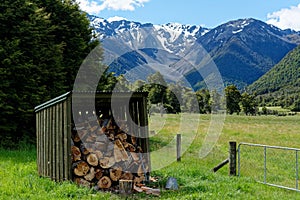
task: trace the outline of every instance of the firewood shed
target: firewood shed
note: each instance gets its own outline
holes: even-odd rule
[[[71,91],[35,107],[36,119],[37,151],[37,158],[38,174],[43,177],[48,177],[55,181],[72,180],[81,185],[93,186],[106,189],[111,188],[118,185],[119,180],[131,180],[137,183],[149,180],[150,164],[150,156],[148,131],[147,104],[147,93],[143,92],[101,92]]]

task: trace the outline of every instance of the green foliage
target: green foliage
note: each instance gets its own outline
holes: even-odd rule
[[[229,114],[238,113],[241,111],[240,105],[239,104],[241,99],[241,95],[238,89],[234,85],[230,85],[225,88],[226,104],[227,111]]]
[[[151,75],[147,78],[147,82],[149,83],[147,90],[149,92],[149,96],[148,97],[152,104],[162,103],[166,102],[166,90],[167,84],[162,75],[158,72],[154,73],[156,74]]]
[[[200,89],[202,90],[198,90],[196,93],[197,98],[199,106],[200,113],[210,113],[211,111],[211,96],[208,90],[206,89]]]
[[[43,102],[72,89],[75,76],[82,61],[93,47],[99,43],[91,41],[91,31],[88,26],[89,22],[84,13],[80,11],[78,5],[73,1],[48,0],[48,1],[9,0],[1,3],[0,8],[0,73],[1,77],[0,92],[0,115],[1,121],[0,130],[1,136],[5,139],[0,141],[2,146],[11,143],[15,144],[22,140],[34,141],[35,135],[35,121],[33,108]]]
[[[254,95],[251,95],[245,92],[241,96],[241,105],[242,109],[246,115],[252,114],[250,115],[255,115],[257,110],[257,106],[258,106]]]
[[[299,95],[300,77],[300,46],[298,46],[284,57],[281,61],[268,72],[258,80],[247,88],[252,92],[257,93],[257,99],[260,105],[265,106],[275,106],[290,107],[292,108],[296,106],[296,102],[300,99]]]

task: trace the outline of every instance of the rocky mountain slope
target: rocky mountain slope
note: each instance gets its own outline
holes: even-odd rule
[[[203,86],[203,75],[196,72],[199,63],[207,56],[212,58],[223,79],[226,84],[235,84],[241,89],[254,82],[273,67],[276,64],[291,50],[296,47],[300,40],[300,33],[292,30],[282,30],[276,27],[254,19],[241,19],[228,22],[212,29],[208,29],[197,25],[184,25],[176,23],[170,23],[162,25],[156,25],[149,23],[144,24],[125,20],[110,21],[97,17],[89,15],[90,22],[96,36],[101,41],[105,51],[106,62],[117,75],[131,72],[131,77],[136,77],[136,79],[143,79],[150,74],[158,70],[163,73],[168,81],[179,81],[178,73],[187,79],[194,88],[198,88]]]

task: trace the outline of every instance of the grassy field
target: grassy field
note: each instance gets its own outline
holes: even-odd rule
[[[211,169],[219,163],[228,157],[228,142],[231,141],[255,143],[293,147],[300,147],[300,116],[288,116],[284,117],[268,116],[227,116],[224,124],[222,133],[209,155],[202,159],[199,158],[199,152],[211,121],[211,115],[190,115],[184,114],[181,119],[178,115],[165,115],[162,119],[159,115],[152,116],[150,120],[151,124],[150,129],[154,133],[150,139],[151,143],[151,148],[153,152],[159,152],[163,147],[172,142],[177,133],[181,133],[183,137],[183,144],[189,146],[183,155],[181,162],[174,162],[169,165],[154,171],[151,175],[156,177],[160,180],[152,186],[162,188],[160,199],[277,199],[300,199],[300,193],[268,186],[258,183],[254,180],[256,171],[252,171],[251,159],[256,162],[258,158],[248,158],[248,163],[245,167],[249,164],[247,173],[241,177],[228,177],[228,167],[225,167],[216,173],[212,173]],[[57,183],[45,178],[41,178],[37,175],[36,158],[36,151],[30,147],[15,151],[0,150],[0,199],[111,199],[123,199],[117,195],[97,192],[86,188],[81,188],[69,182]],[[180,187],[179,191],[168,191],[164,190],[167,178],[171,176],[177,178]],[[153,153],[152,158],[154,162],[164,161],[165,157],[171,157],[175,155],[174,148],[170,147],[165,150],[166,154]],[[157,197],[136,194],[129,197],[129,199],[156,199]],[[281,168],[274,167],[275,172],[280,172]],[[194,137],[192,140],[185,139],[189,137]],[[189,132],[195,130],[196,126],[196,132]]]

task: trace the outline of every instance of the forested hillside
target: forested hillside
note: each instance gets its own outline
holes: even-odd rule
[[[295,109],[299,108],[300,81],[300,45],[286,55],[278,64],[263,76],[256,82],[249,86],[249,90],[256,93],[260,102],[266,105],[271,105],[290,106]]]

